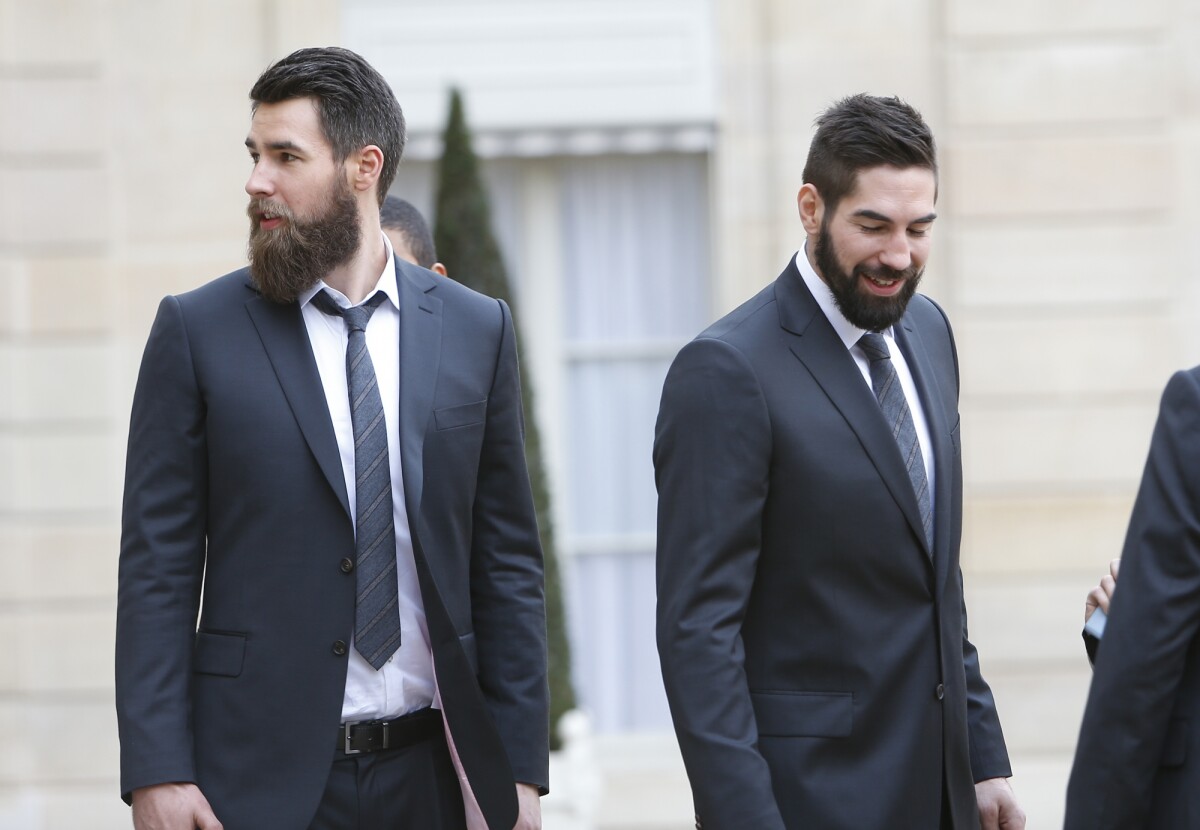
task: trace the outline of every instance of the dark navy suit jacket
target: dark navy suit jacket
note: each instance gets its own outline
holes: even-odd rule
[[[1200,542],[1200,367],[1173,375],[1164,392],[1148,458],[1123,549],[1118,590],[1114,594],[1102,644],[1099,650],[1067,794],[1066,829],[1071,830],[1171,830],[1200,827]]]
[[[870,388],[792,263],[770,286],[696,338],[675,359],[665,384],[654,443],[659,499],[658,578],[658,644],[667,693],[700,820],[706,830],[857,830],[887,827],[938,828],[945,789],[956,829],[978,827],[974,781],[1011,774],[994,704],[967,635],[959,561],[962,510],[957,361],[950,330],[939,307],[917,295],[894,330],[917,386],[932,440],[936,474],[934,550],[928,548],[903,459]]]
[[[343,573],[339,563],[354,554],[353,528],[334,431],[298,304],[271,304],[256,294],[244,269],[162,303],[146,347],[133,404],[126,471],[117,622],[116,669],[122,791],[168,781],[197,782],[227,830],[304,829],[314,813],[331,765],[340,716],[354,612],[354,575]],[[548,705],[542,562],[525,461],[514,330],[506,305],[397,259],[400,306],[400,432],[406,502],[444,712],[468,777],[490,826],[509,830],[517,818],[514,780],[547,786]]]

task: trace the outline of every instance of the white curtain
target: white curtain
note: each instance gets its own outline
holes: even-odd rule
[[[671,728],[654,641],[654,543],[656,498],[650,449],[663,378],[675,352],[711,320],[707,154],[664,153],[660,154],[487,160],[484,167],[493,215],[493,229],[500,242],[520,309],[531,308],[521,297],[550,285],[560,300],[553,313],[561,323],[561,341],[554,346],[558,383],[534,376],[535,392],[557,400],[552,423],[542,423],[543,438],[552,433],[563,450],[554,481],[559,525],[556,529],[563,574],[577,694],[599,732]],[[394,192],[414,202],[433,222],[433,165],[402,163]],[[553,233],[560,261],[554,273],[533,273],[526,254],[543,242]],[[530,175],[557,183],[531,197],[525,183]],[[557,200],[555,205],[538,204],[537,215],[555,220],[530,220],[530,198]],[[529,327],[546,323],[523,312],[519,319],[529,344]]]
[[[709,322],[710,298],[706,156],[674,155],[588,157],[562,161],[561,194],[567,417],[567,525],[564,536],[571,551],[568,608],[575,627],[577,688],[601,732],[669,728],[670,721],[661,683],[654,637],[654,539],[656,500],[651,454],[654,425],[664,376],[674,352]]]

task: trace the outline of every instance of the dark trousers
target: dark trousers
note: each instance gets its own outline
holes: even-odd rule
[[[336,751],[330,775],[316,815],[307,830],[463,830],[465,823],[462,795],[444,736],[439,735],[410,746],[356,755]]]

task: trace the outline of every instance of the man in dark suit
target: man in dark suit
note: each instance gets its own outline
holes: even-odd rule
[[[1011,771],[993,700],[967,636],[960,570],[961,487],[957,359],[950,329],[939,306],[915,293],[929,250],[938,181],[933,138],[918,112],[897,99],[857,95],[837,103],[819,117],[797,201],[807,243],[774,283],[697,337],[675,358],[664,387],[654,447],[659,499],[658,556],[658,643],[665,685],[696,805],[697,825],[709,830],[864,830],[882,828],[1020,828],[1025,822],[1006,779]]]
[[[1172,830],[1200,827],[1200,635],[1200,444],[1200,369],[1176,373],[1166,387],[1120,561],[1120,591],[1110,595],[1110,614],[1098,654],[1067,794],[1066,829],[1073,830],[1134,829]]]
[[[548,703],[541,554],[525,463],[514,331],[506,305],[396,258],[380,228],[379,209],[402,154],[405,124],[387,83],[356,53],[331,48],[299,50],[268,68],[251,90],[250,266],[162,303],[149,338],[134,398],[127,462],[119,584],[116,668],[123,794],[132,801],[135,828],[290,830],[462,828],[472,815],[492,830],[539,827],[538,793],[547,787]]]

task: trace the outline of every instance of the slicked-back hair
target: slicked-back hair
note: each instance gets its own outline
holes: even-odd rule
[[[902,169],[915,167],[930,170],[937,181],[938,173],[935,142],[930,129],[918,111],[897,97],[881,97],[858,94],[837,101],[815,120],[816,132],[812,141],[803,174],[803,181],[814,185],[825,203],[827,212],[833,212],[842,199],[853,192],[859,171],[879,166],[891,166]]]
[[[395,230],[402,235],[418,265],[428,269],[433,267],[437,260],[434,240],[427,223],[421,213],[409,202],[393,195],[388,195],[381,206],[380,216],[381,226],[386,230]]]
[[[253,110],[261,104],[272,104],[304,97],[314,97],[324,137],[331,143],[335,162],[342,163],[351,154],[369,145],[379,146],[383,154],[383,164],[378,184],[378,198],[381,206],[395,177],[406,140],[406,128],[402,110],[387,82],[364,58],[352,51],[338,47],[300,49],[274,63],[257,80],[250,93]]]

